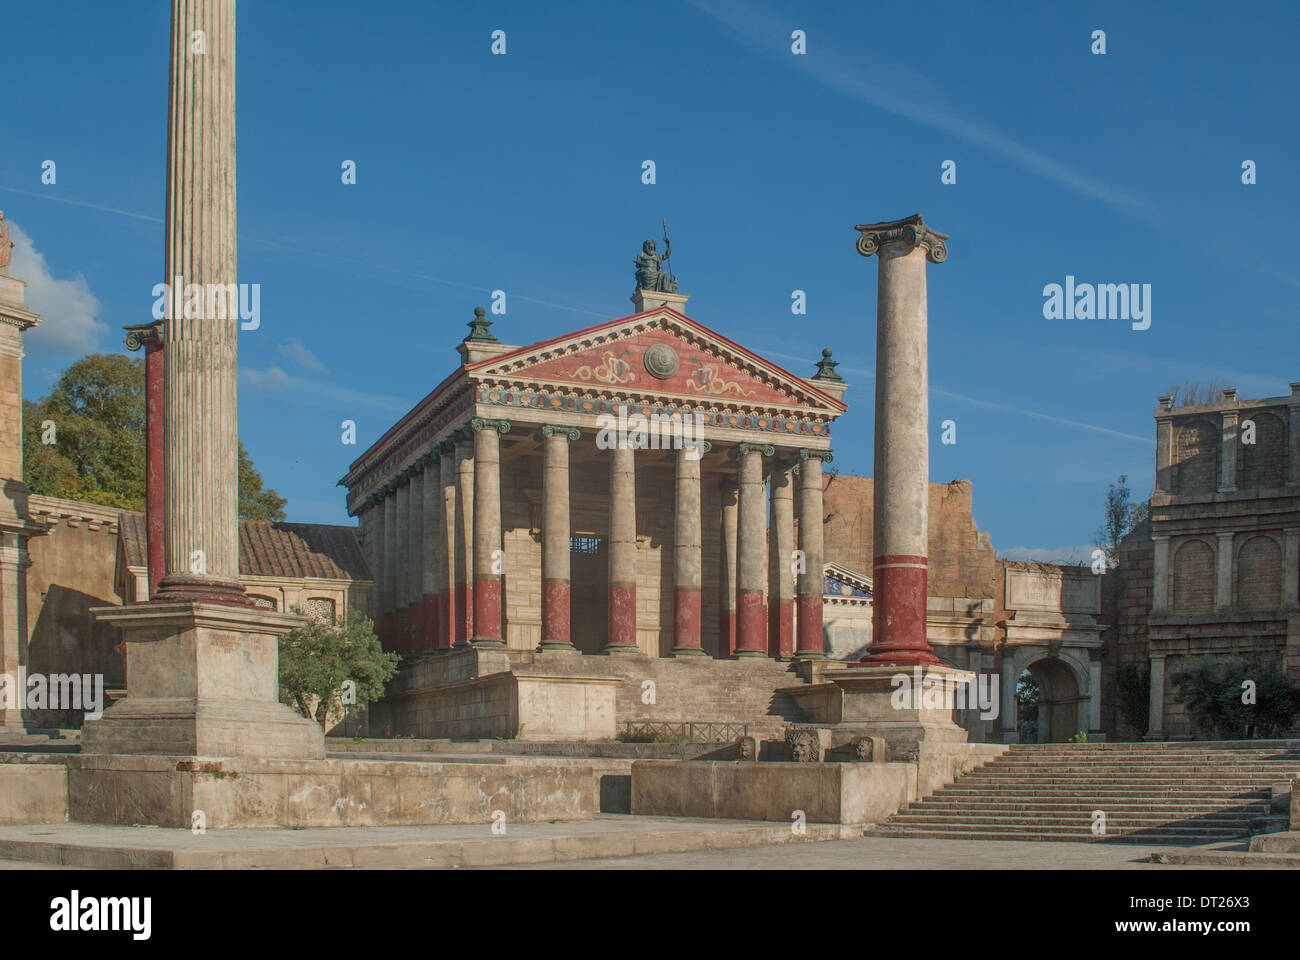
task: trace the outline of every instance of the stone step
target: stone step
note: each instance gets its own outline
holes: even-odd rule
[[[1036,828],[1061,827],[1077,828],[1080,822],[1091,823],[1092,815],[1084,813],[1079,816],[1030,814],[1015,815],[975,813],[963,811],[945,815],[926,810],[901,811],[889,819],[891,825],[952,824],[993,827],[1030,825]],[[1106,817],[1107,827],[1130,829],[1151,826],[1182,826],[1198,829],[1240,829],[1254,819],[1252,815],[1234,816],[1221,813],[1209,813],[1192,816],[1165,817],[1150,815],[1112,815],[1108,813]]]
[[[1120,834],[1097,836],[1088,831],[1062,832],[1044,832],[1031,829],[992,833],[979,830],[946,829],[934,830],[906,827],[881,826],[867,834],[873,836],[920,839],[995,840],[1001,841],[1054,842],[1099,842],[1188,846],[1238,839],[1241,835],[1224,836],[1219,834],[1187,833],[1172,834],[1147,831],[1136,831],[1131,834]]]
[[[1000,803],[983,800],[955,801],[930,799],[915,802],[903,810],[932,810],[937,813],[952,812],[980,812],[1012,814],[1029,811],[1047,814],[1065,814],[1077,812],[1090,812],[1098,808],[1097,804],[1074,801],[1052,801],[1036,803],[1020,802]],[[1104,809],[1108,815],[1123,815],[1138,813],[1188,815],[1225,810],[1229,812],[1255,816],[1267,814],[1271,805],[1266,801],[1259,801],[1239,806],[1225,808],[1219,803],[1207,801],[1196,802],[1139,804],[1135,803],[1107,804]]]

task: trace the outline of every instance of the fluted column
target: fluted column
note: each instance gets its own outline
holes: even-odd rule
[[[794,492],[791,461],[775,460],[769,475],[770,517],[768,569],[768,653],[772,658],[789,659],[794,655]]]
[[[394,651],[398,649],[394,625],[395,580],[398,563],[397,500],[394,486],[390,480],[386,487],[386,495],[383,505],[385,515],[383,527],[384,535],[384,560],[382,586],[382,605],[380,621],[380,637],[385,650]]]
[[[366,514],[365,527],[365,541],[370,562],[372,582],[367,609],[367,613],[374,623],[378,632],[382,611],[385,562],[385,509],[383,500],[373,500]]]
[[[510,430],[509,421],[475,418],[471,424],[474,434],[475,449],[474,470],[474,613],[473,642],[476,647],[503,647],[502,595],[504,554],[501,522],[499,437]]]
[[[473,577],[474,565],[474,444],[472,432],[466,427],[456,432],[457,509],[455,515],[455,529],[454,546],[457,554],[455,572],[454,595],[454,646],[463,647],[469,644],[474,634]]]
[[[458,485],[458,472],[455,441],[443,440],[439,447],[440,484],[441,488],[441,516],[443,520],[439,544],[444,563],[438,585],[437,605],[439,649],[450,648],[456,639],[456,579],[459,560],[457,547]]]
[[[728,658],[735,654],[737,633],[736,590],[738,567],[738,490],[734,480],[728,479],[721,484],[721,513],[720,604],[720,615],[718,653],[718,658]]]
[[[878,255],[878,271],[874,475],[873,641],[864,662],[885,665],[939,664],[927,640],[928,375],[926,263],[947,259],[946,236],[928,228],[919,215],[902,220],[859,227],[858,252],[864,256]]]
[[[420,606],[421,642],[416,649],[427,652],[438,649],[437,595],[438,585],[445,560],[440,542],[440,536],[443,519],[443,507],[440,458],[435,451],[423,457],[423,553],[420,582]]]
[[[424,495],[422,466],[418,460],[408,468],[410,476],[410,535],[408,555],[409,568],[407,572],[406,589],[407,650],[410,654],[422,649],[422,591],[424,556]]]
[[[800,450],[799,479],[799,548],[803,554],[803,569],[799,575],[797,588],[798,632],[796,655],[801,658],[824,658],[823,621],[824,514],[822,463],[833,460],[830,450]]]
[[[165,389],[165,371],[162,322],[129,326],[124,345],[134,352],[143,347],[145,354],[145,430],[147,563],[148,599],[156,598],[166,567],[165,541],[166,535],[165,513],[166,505],[164,419]]]
[[[674,643],[672,654],[682,656],[703,655],[701,622],[702,616],[702,543],[701,458],[712,447],[708,441],[697,441],[696,445],[683,447],[677,454],[675,489],[674,558]]]
[[[609,497],[610,519],[608,585],[608,632],[605,652],[613,654],[634,654],[639,652],[637,641],[636,578],[637,569],[635,451],[624,443],[610,450],[610,490]]]
[[[395,562],[388,579],[392,590],[392,624],[394,649],[403,654],[409,653],[409,633],[408,600],[411,539],[411,518],[410,513],[411,491],[408,477],[399,473],[395,495],[395,545],[394,550]]]
[[[164,401],[166,573],[159,587],[159,598],[246,603],[238,569],[237,438],[237,358],[238,314],[236,233],[235,10],[234,0],[173,0],[167,150],[164,279],[170,286],[164,321],[165,376]],[[232,304],[228,294],[222,311],[205,296],[201,307],[188,315],[184,295],[191,284],[236,293]],[[205,53],[191,53],[191,35],[200,29],[205,36]]]
[[[548,425],[540,427],[538,436],[543,445],[542,498],[542,623],[541,646],[543,650],[577,651],[571,640],[571,572],[570,465],[570,442],[579,440],[579,428]]]
[[[740,443],[728,453],[739,462],[738,495],[737,640],[735,655],[739,657],[764,656],[766,652],[764,602],[766,518],[762,457],[775,454],[772,445]]]

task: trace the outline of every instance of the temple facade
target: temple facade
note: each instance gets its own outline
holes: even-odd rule
[[[831,460],[831,425],[845,410],[845,384],[827,350],[810,378],[794,375],[685,315],[686,295],[639,288],[632,315],[521,348],[499,343],[482,308],[476,311],[456,369],[353,463],[344,479],[349,513],[358,517],[373,585],[370,609],[385,647],[409,656],[459,648],[669,657],[787,658],[823,656],[822,465]]]

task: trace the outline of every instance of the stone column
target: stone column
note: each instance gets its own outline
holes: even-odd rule
[[[375,625],[376,633],[380,633],[384,599],[385,557],[385,509],[384,500],[373,497],[367,515],[365,539],[371,566],[372,584],[367,612]]]
[[[542,506],[542,629],[540,646],[544,650],[577,652],[571,640],[571,609],[570,580],[571,540],[569,463],[571,441],[577,441],[581,435],[578,428],[547,425],[541,427],[537,435],[543,445]]]
[[[929,229],[918,215],[899,221],[859,226],[858,252],[864,256],[878,255],[878,278],[874,474],[873,640],[864,662],[885,665],[915,665],[939,663],[927,641],[928,372],[926,263],[947,259],[946,236]]]
[[[1291,394],[1288,402],[1287,457],[1286,484],[1294,486],[1300,484],[1300,382],[1289,383]]]
[[[1283,578],[1281,596],[1283,610],[1294,611],[1300,608],[1300,528],[1284,528],[1284,545]]]
[[[474,615],[473,646],[492,648],[504,647],[502,609],[504,561],[500,490],[500,435],[510,431],[509,421],[475,417],[471,423],[475,441],[474,476]]]
[[[708,441],[698,441],[678,449],[675,480],[675,507],[673,564],[674,576],[674,645],[671,652],[676,656],[697,656],[705,654],[702,648],[702,540],[701,456],[712,448]]]
[[[1232,580],[1233,564],[1233,532],[1217,532],[1216,537],[1216,577],[1215,604],[1217,612],[1229,612],[1232,608],[1233,584]]]
[[[608,632],[605,652],[611,654],[635,654],[640,652],[637,640],[636,576],[637,572],[635,455],[633,448],[622,442],[610,451],[610,491],[609,498],[610,516],[608,590]]]
[[[188,794],[187,774],[174,758],[253,757],[302,760],[325,759],[322,726],[297,714],[278,701],[278,638],[304,620],[250,605],[238,578],[237,463],[237,348],[240,299],[237,286],[235,175],[235,3],[231,0],[172,0],[164,266],[171,293],[164,320],[165,570],[155,602],[93,609],[96,619],[122,628],[130,683],[128,696],[82,727],[82,765],[69,772],[70,818],[103,822],[152,822],[178,827],[190,813],[177,799]],[[153,754],[167,762],[126,767],[85,762],[89,756]],[[234,786],[219,779],[204,784],[205,797],[235,807]],[[125,796],[133,798],[127,805],[104,801]]]
[[[1093,734],[1101,733],[1101,705],[1102,677],[1101,650],[1089,650],[1089,692],[1088,715],[1088,733]]]
[[[1153,535],[1153,565],[1152,614],[1163,614],[1168,612],[1170,600],[1170,537],[1166,535]]]
[[[769,475],[770,517],[768,568],[769,579],[768,594],[768,653],[772,658],[789,659],[794,655],[794,488],[792,470],[793,462],[775,460]]]
[[[441,533],[443,518],[443,504],[441,480],[441,459],[435,451],[423,457],[423,501],[422,505],[423,527],[423,558],[420,582],[421,642],[417,649],[423,652],[432,652],[439,647],[439,627],[437,613],[439,583],[445,563]]]
[[[1149,714],[1147,740],[1163,740],[1164,699],[1165,679],[1165,656],[1152,654],[1150,660]]]
[[[125,344],[130,351],[137,351],[143,347],[145,352],[145,397],[146,417],[145,440],[146,479],[146,519],[149,598],[156,598],[159,585],[165,571],[165,513],[166,491],[164,473],[164,364],[162,323],[151,323],[142,325],[129,326]]]
[[[386,497],[384,503],[385,517],[384,528],[384,574],[382,594],[383,607],[382,612],[382,631],[381,636],[385,650],[392,651],[399,651],[400,647],[397,641],[394,612],[396,601],[396,592],[395,588],[399,565],[398,540],[398,517],[396,487],[392,480],[385,485]]]
[[[1156,479],[1154,492],[1158,494],[1169,494],[1173,492],[1172,471],[1172,394],[1157,398],[1159,408],[1155,414],[1157,433],[1156,462]]]
[[[740,443],[728,453],[739,462],[738,487],[737,637],[735,653],[736,657],[756,657],[766,655],[764,601],[766,519],[762,456],[774,456],[774,446],[761,444]]]
[[[796,655],[801,658],[824,659],[823,618],[824,517],[822,461],[829,462],[834,458],[829,450],[806,450],[800,450],[799,479],[799,548],[803,554],[803,569],[798,578],[798,634]]]
[[[409,635],[408,650],[411,654],[424,650],[423,615],[423,582],[427,563],[425,547],[427,533],[424,511],[425,496],[424,485],[424,466],[421,458],[409,467],[411,492],[410,510],[411,518],[410,549],[410,564],[407,603],[407,614]]]
[[[1222,413],[1220,472],[1218,483],[1218,492],[1231,492],[1237,489],[1236,483],[1239,440],[1239,410],[1227,410]],[[1235,389],[1230,395],[1235,399]]]
[[[163,324],[166,371],[164,390],[166,572],[157,590],[159,600],[245,602],[238,566],[237,421],[237,342],[239,322],[237,279],[235,125],[235,4],[229,0],[173,0],[167,156],[164,281],[171,286]],[[204,32],[205,52],[192,52],[193,32]],[[200,304],[188,302],[193,290],[201,291]]]
[[[1002,654],[1000,692],[999,690],[1001,743],[1018,743],[1017,703],[1016,690],[1017,673],[1012,651],[1004,646]]]
[[[408,476],[403,472],[398,474],[397,487],[395,495],[395,562],[389,577],[391,591],[394,649],[405,656],[409,651],[409,635],[408,598],[410,569],[411,531],[411,516],[410,512],[411,490]]]
[[[736,588],[738,569],[738,489],[734,480],[728,479],[721,484],[721,519],[720,610],[719,639],[717,657],[728,658],[735,654],[737,633]]]
[[[441,578],[438,585],[438,648],[449,649],[456,640],[456,578],[460,563],[456,543],[458,506],[458,470],[456,456],[456,444],[450,440],[445,440],[439,445],[442,523],[440,542],[440,551],[444,561]]]
[[[474,441],[468,428],[456,432],[457,511],[456,509],[454,546],[457,554],[455,574],[454,597],[455,618],[454,647],[464,647],[469,644],[474,634],[473,578],[474,564]]]

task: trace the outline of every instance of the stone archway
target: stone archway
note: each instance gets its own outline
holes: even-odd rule
[[[1047,656],[1029,663],[1016,677],[1028,673],[1039,690],[1037,705],[1037,742],[1067,742],[1079,731],[1088,729],[1087,711],[1088,699],[1074,669],[1062,658]],[[1021,708],[1018,703],[1018,714]]]

